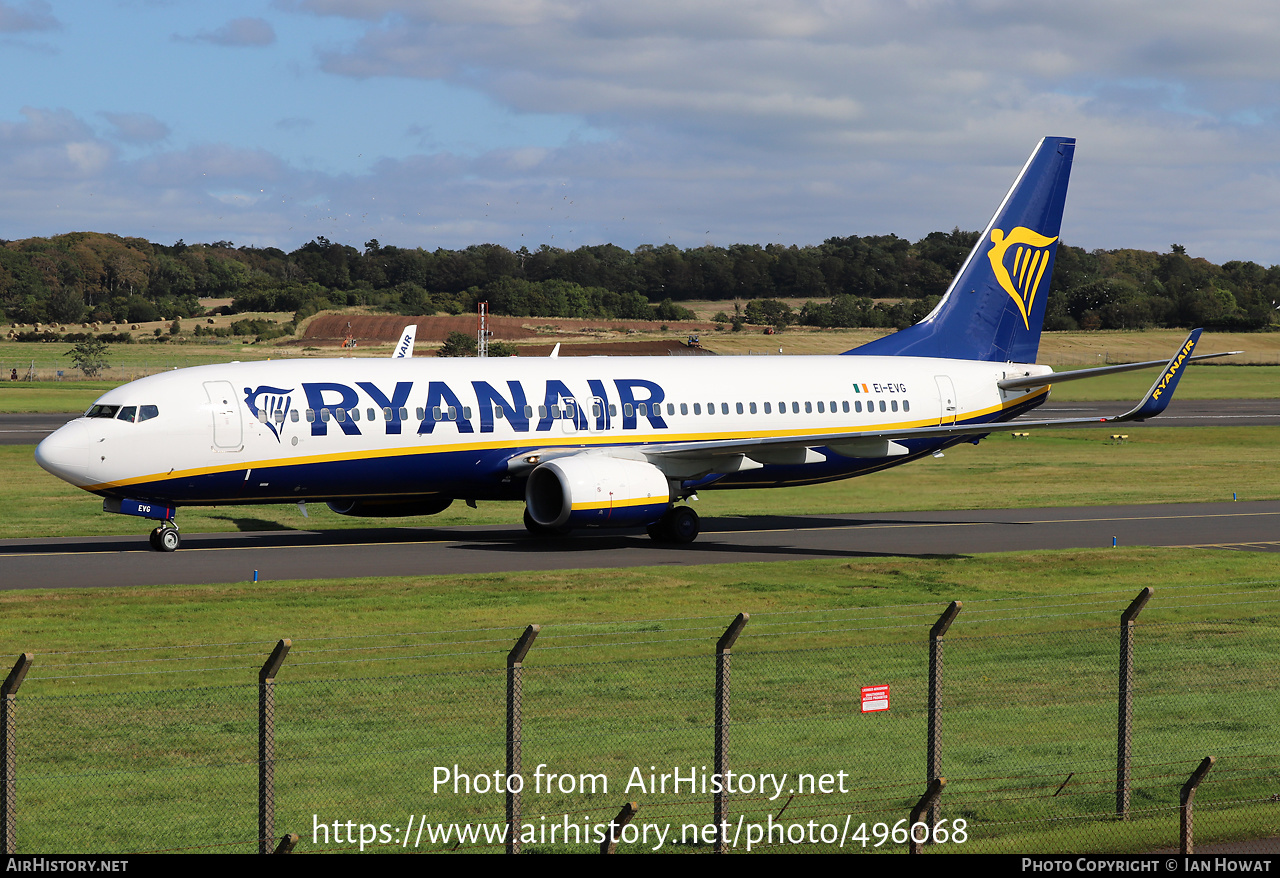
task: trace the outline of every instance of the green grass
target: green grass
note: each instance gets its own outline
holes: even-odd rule
[[[240,851],[253,840],[256,668],[278,636],[294,638],[277,686],[277,826],[301,834],[308,850],[312,818],[403,825],[409,812],[436,820],[501,820],[502,796],[433,792],[436,766],[490,773],[502,765],[503,657],[526,623],[544,625],[524,671],[525,775],[544,762],[552,772],[607,774],[609,793],[526,793],[526,819],[608,820],[625,799],[640,802],[642,821],[709,823],[709,796],[625,790],[633,768],[711,765],[711,645],[737,611],[753,616],[734,650],[732,755],[737,772],[847,773],[848,792],[777,799],[737,795],[730,807],[758,821],[786,806],[786,821],[897,822],[920,792],[926,712],[922,676],[927,628],[952,598],[965,606],[947,638],[943,816],[970,822],[965,850],[1031,852],[1142,851],[1175,844],[1177,787],[1205,752],[1220,758],[1199,796],[1199,842],[1276,832],[1274,807],[1263,803],[1278,774],[1271,726],[1276,710],[1275,560],[1263,554],[1131,549],[928,558],[858,559],[611,571],[607,579],[563,572],[101,590],[0,592],[0,646],[38,653],[19,698],[19,852],[68,850],[120,851],[218,845]],[[1138,624],[1134,820],[1110,821],[1108,779],[1114,772],[1116,619],[1131,597],[1146,584],[1157,591]],[[890,683],[894,706],[888,714],[859,715],[858,687]]]
[[[947,451],[943,459],[928,459],[856,479],[798,488],[704,491],[694,508],[704,517],[807,514],[1179,502],[1227,501],[1236,493],[1241,500],[1280,499],[1280,471],[1275,467],[1276,431],[1269,427],[1127,427],[1129,441],[1111,445],[1108,430],[1037,431],[1027,440],[1000,431],[976,446],[966,444]],[[34,463],[33,446],[0,446],[0,508],[22,511],[0,520],[0,538],[146,533],[147,523],[133,517],[103,514],[100,500],[47,474]],[[288,529],[319,530],[395,526],[430,527],[475,524],[520,524],[522,503],[485,502],[474,510],[458,502],[438,516],[406,519],[363,519],[337,515],[322,504],[310,504],[305,519],[294,504],[181,509],[179,522],[189,533]]]

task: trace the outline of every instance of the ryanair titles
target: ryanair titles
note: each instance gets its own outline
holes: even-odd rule
[[[472,381],[467,405],[455,388],[441,381],[428,381],[424,401],[414,403],[418,434],[432,434],[438,426],[453,427],[459,434],[492,433],[498,420],[505,420],[516,433],[551,431],[557,419],[564,422],[563,429],[605,431],[619,426],[623,430],[651,429],[662,430],[669,428],[660,413],[666,392],[653,380],[614,378],[611,388],[599,379],[587,379],[585,394],[570,389],[562,380],[550,379],[532,395],[520,381],[504,381],[505,387],[497,387],[485,381]],[[399,435],[408,418],[411,399],[422,399],[415,392],[415,382],[399,382],[389,391],[370,382],[356,382],[354,387],[336,382],[304,382],[300,385],[306,400],[312,436],[325,436],[332,425],[347,435],[361,435],[361,424],[349,414],[362,405],[361,394],[384,412],[380,422],[387,435]],[[476,401],[474,412],[469,404],[471,397]],[[246,387],[246,398],[255,394]],[[365,421],[365,430],[373,425]]]
[[[1162,377],[1156,385],[1151,395],[1153,400],[1158,400],[1162,394],[1178,376],[1184,362],[1195,346],[1198,336],[1189,339],[1177,356],[1171,361]]]

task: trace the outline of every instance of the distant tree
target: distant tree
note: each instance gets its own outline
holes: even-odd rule
[[[475,336],[462,332],[456,331],[450,333],[444,344],[437,352],[437,356],[446,357],[474,357],[477,353],[477,340]]]
[[[73,367],[81,370],[85,377],[96,377],[102,369],[108,368],[109,364],[106,359],[106,354],[109,347],[107,343],[97,339],[88,339],[77,344],[70,350],[66,352],[63,356],[71,356]]]

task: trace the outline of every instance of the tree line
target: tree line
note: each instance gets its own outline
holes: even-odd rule
[[[232,242],[155,244],[144,239],[90,232],[0,242],[0,317],[15,323],[145,322],[200,316],[199,298],[231,298],[233,312],[290,311],[297,321],[320,310],[363,305],[398,314],[467,313],[484,300],[497,315],[677,321],[694,317],[681,303],[697,299],[738,300],[735,313],[716,316],[740,324],[901,327],[916,321],[934,305],[978,239],[978,233],[952,229],[912,242],[894,235],[834,237],[814,246],[738,244],[725,247],[640,246],[631,251],[606,243],[567,250],[544,245],[532,251],[484,243],[457,250],[392,247],[371,239],[361,250],[320,237],[289,253],[276,248],[236,247]],[[1233,260],[1218,266],[1173,245],[1167,253],[1133,250],[1086,250],[1060,244],[1046,319],[1046,329],[1126,329],[1197,325],[1227,330],[1258,330],[1273,325],[1280,296],[1280,267]],[[798,311],[781,301],[788,297],[811,299]]]

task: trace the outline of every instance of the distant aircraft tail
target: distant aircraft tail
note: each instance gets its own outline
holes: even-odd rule
[[[1045,137],[1037,146],[938,306],[918,324],[845,353],[853,355],[895,355],[1028,363],[1036,360],[1075,145],[1074,138]]]
[[[393,350],[391,358],[412,358],[416,334],[417,324],[406,326],[400,339]]]

